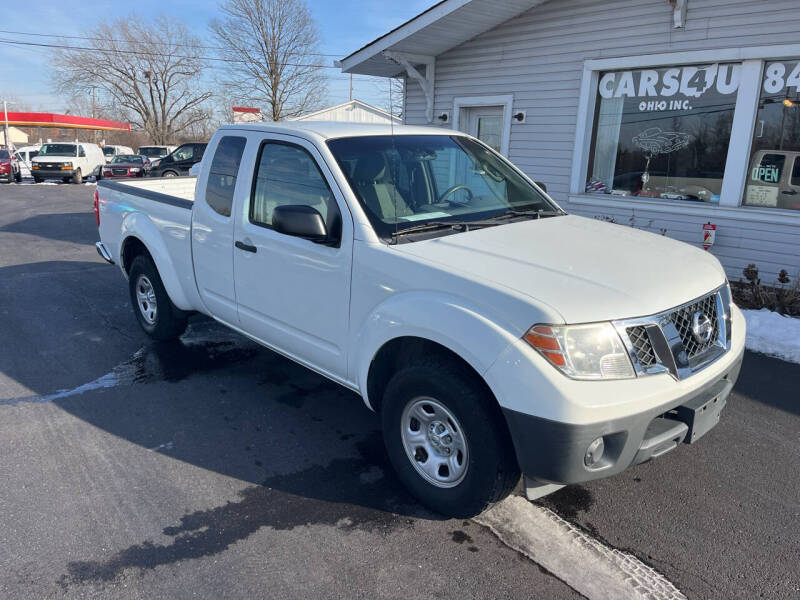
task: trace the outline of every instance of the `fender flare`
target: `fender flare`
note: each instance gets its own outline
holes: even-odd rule
[[[156,266],[160,277],[170,299],[177,308],[184,310],[192,310],[192,306],[181,286],[177,271],[171,259],[168,251],[159,231],[153,222],[144,213],[134,212],[124,217],[122,225],[122,241],[120,245],[120,263],[122,267],[125,245],[133,238],[139,239],[150,254]]]
[[[350,371],[365,402],[370,408],[374,408],[368,397],[368,377],[374,359],[384,345],[398,338],[415,337],[437,343],[451,351],[467,363],[482,377],[504,350],[518,339],[511,328],[487,317],[486,312],[462,298],[437,292],[425,292],[415,291],[394,295],[375,307],[363,323],[352,343],[357,350],[353,357]]]

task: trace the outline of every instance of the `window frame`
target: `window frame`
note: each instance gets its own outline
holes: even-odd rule
[[[796,60],[800,57],[800,44],[783,45],[689,51],[585,60],[582,73],[568,193],[570,203],[638,208],[644,207],[662,212],[687,214],[698,208],[708,211],[730,210],[755,212],[783,219],[790,216],[800,222],[800,216],[796,210],[748,206],[743,204],[747,178],[765,65],[773,61]],[[741,77],[736,99],[730,140],[737,140],[736,144],[730,144],[724,172],[719,204],[708,204],[698,207],[696,202],[682,200],[611,198],[606,195],[586,193],[585,188],[597,103],[599,77],[601,72],[731,62],[741,64]]]
[[[331,204],[336,210],[339,216],[340,221],[343,221],[343,214],[332,188],[331,184],[320,167],[319,163],[310,151],[302,145],[292,142],[279,139],[268,138],[261,141],[258,148],[254,165],[246,215],[247,223],[254,226],[270,230],[280,235],[287,237],[295,237],[279,232],[270,224],[254,221],[253,216],[254,199],[263,151],[267,145],[281,145],[299,149],[307,155],[314,165],[321,178],[325,184],[333,201]],[[330,231],[330,220],[330,213],[325,221],[325,227]]]

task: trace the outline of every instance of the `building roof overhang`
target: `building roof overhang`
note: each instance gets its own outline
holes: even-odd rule
[[[431,59],[528,10],[548,0],[460,0],[442,0],[413,18],[335,63],[343,72],[388,77],[394,77],[405,71],[406,67],[395,59],[397,55],[406,55],[412,63],[424,64]]]

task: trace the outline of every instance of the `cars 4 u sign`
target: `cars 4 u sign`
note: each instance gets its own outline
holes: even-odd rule
[[[702,242],[704,250],[708,250],[714,243],[715,239],[716,225],[709,222],[710,223],[703,224],[702,228],[703,236],[703,242]]]

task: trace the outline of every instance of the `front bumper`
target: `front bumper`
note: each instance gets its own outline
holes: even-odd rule
[[[72,177],[76,170],[72,169],[68,170],[54,169],[40,169],[42,168],[32,170],[32,175],[38,178],[47,179],[58,179],[66,177]]]
[[[690,443],[714,426],[739,375],[743,354],[741,348],[723,373],[701,387],[673,400],[670,404],[610,420],[587,424],[573,424],[555,421],[503,408],[504,413],[514,444],[520,468],[525,475],[541,482],[561,484],[573,484],[614,475],[633,465],[658,457],[675,448],[682,442]],[[591,443],[598,438],[603,439],[605,449],[601,460],[591,467],[587,466],[584,459]],[[694,423],[691,416],[696,409],[713,411],[710,419]]]

